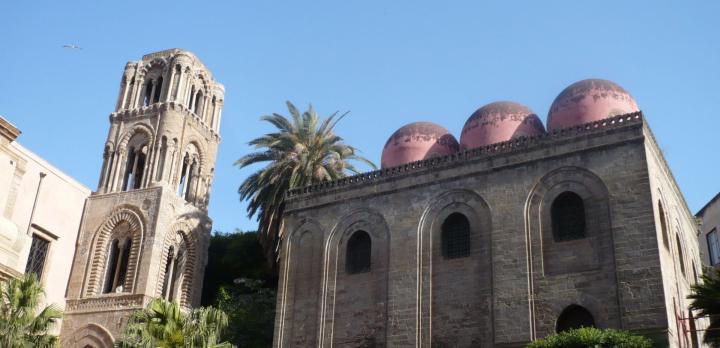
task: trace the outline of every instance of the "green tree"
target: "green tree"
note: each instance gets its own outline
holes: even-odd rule
[[[228,319],[226,313],[212,307],[203,307],[191,309],[184,313],[176,302],[169,302],[162,299],[153,299],[145,309],[133,313],[126,328],[123,336],[116,345],[123,348],[153,348],[157,347],[168,348],[194,347],[211,348],[225,348],[234,346],[227,342],[221,342],[221,336],[227,327]]]
[[[218,294],[218,308],[228,313],[229,321],[230,341],[243,348],[258,348],[271,347],[273,340],[276,299],[276,289],[272,287],[267,287],[264,281],[255,279],[240,278],[231,286],[222,286]]]
[[[342,142],[342,138],[333,133],[333,129],[346,114],[338,116],[337,111],[321,121],[311,104],[306,112],[300,113],[292,103],[286,102],[291,118],[275,113],[271,115],[262,116],[261,120],[268,122],[277,128],[276,132],[266,134],[249,142],[258,151],[241,157],[235,164],[241,168],[258,163],[268,163],[265,167],[246,178],[238,190],[241,200],[249,200],[247,211],[249,217],[257,215],[259,223],[258,229],[260,240],[269,261],[274,265],[278,242],[282,237],[282,220],[284,209],[284,194],[290,189],[343,177],[348,173],[360,173],[351,161],[361,161],[375,168],[371,161],[357,155],[357,149]]]
[[[23,347],[54,347],[57,343],[57,337],[47,333],[62,316],[62,312],[54,305],[47,306],[38,312],[41,297],[44,293],[42,286],[33,272],[17,279],[13,278],[0,283],[0,347],[18,348]]]
[[[692,286],[692,293],[688,298],[692,300],[690,308],[697,311],[698,317],[708,317],[710,322],[709,326],[705,332],[703,339],[704,342],[712,347],[720,347],[720,269],[715,269],[702,275],[702,282],[696,284]]]
[[[236,278],[248,278],[264,281],[265,286],[272,287],[276,286],[277,281],[265,258],[256,232],[244,232],[237,230],[231,233],[222,233],[216,232],[211,236],[208,252],[208,262],[205,269],[201,305],[214,305],[219,289],[224,286],[232,287]]]
[[[634,348],[648,348],[652,347],[652,341],[647,338],[627,332],[609,329],[601,329],[589,327],[578,328],[551,335],[543,339],[536,340],[527,346],[529,348],[573,348],[596,347],[611,348],[611,347]]]

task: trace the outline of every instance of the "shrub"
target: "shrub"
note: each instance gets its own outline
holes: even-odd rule
[[[650,348],[652,344],[651,340],[647,338],[627,332],[609,329],[600,329],[589,327],[584,328],[575,329],[556,334],[551,335],[543,339],[536,340],[527,346],[529,348],[572,348],[593,347],[612,348],[610,347],[627,348]]]

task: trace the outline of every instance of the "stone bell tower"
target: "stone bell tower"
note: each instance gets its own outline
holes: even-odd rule
[[[144,307],[151,299],[160,297],[177,302],[184,308],[199,305],[211,225],[207,210],[219,140],[219,129],[224,97],[224,87],[213,79],[211,73],[193,53],[179,49],[171,49],[146,55],[139,61],[127,63],[123,74],[116,109],[109,117],[110,127],[104,149],[104,158],[97,191],[87,199],[66,296],[67,303],[61,335],[63,347],[109,347],[121,336],[131,312]]]

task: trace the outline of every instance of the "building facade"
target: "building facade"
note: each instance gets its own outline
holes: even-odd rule
[[[476,111],[466,123],[459,142],[441,126],[423,122],[407,125],[390,136],[383,153],[381,170],[290,191],[287,196],[285,235],[282,245],[274,347],[518,347],[555,332],[586,325],[630,330],[644,334],[669,347],[697,347],[701,320],[693,320],[686,297],[697,280],[701,263],[696,238],[697,227],[644,116],[628,93],[608,80],[585,80],[570,86],[557,97],[548,115],[547,131],[536,115],[519,103],[495,102]]]
[[[45,293],[42,305],[54,304],[63,309],[65,308],[65,292],[69,277],[73,254],[85,200],[92,191],[59,170],[35,154],[25,148],[16,141],[21,132],[0,115],[0,210],[0,280],[17,277],[24,273],[35,273],[43,286]],[[59,324],[54,332],[59,334]]]
[[[708,202],[696,215],[701,222],[700,232],[698,239],[702,260],[704,265],[710,267],[720,267],[720,192],[715,197]]]
[[[132,312],[145,307],[151,299],[160,297],[175,301],[185,308],[199,304],[211,224],[207,210],[217,151],[221,113],[224,97],[224,87],[214,80],[210,72],[196,56],[184,50],[172,49],[145,55],[140,61],[127,63],[122,77],[115,111],[110,116],[110,127],[104,149],[104,157],[97,190],[87,199],[67,292],[67,305],[61,337],[63,347],[110,347],[122,333]]]

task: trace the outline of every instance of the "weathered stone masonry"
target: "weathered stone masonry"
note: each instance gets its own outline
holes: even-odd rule
[[[697,228],[643,116],[637,112],[582,125],[415,162],[292,191],[287,194],[286,236],[281,251],[281,273],[274,347],[516,347],[556,331],[561,313],[579,308],[590,313],[596,326],[636,330],[666,341],[673,347],[690,345],[690,336],[677,321],[687,309],[687,296],[698,259],[697,245],[691,244]],[[585,216],[585,238],[557,242],[552,235],[552,204],[562,192],[572,192],[583,200]],[[442,223],[454,212],[465,216],[470,226],[469,251],[466,257],[443,258],[441,243]],[[349,275],[345,267],[348,238],[356,231],[367,231],[372,241],[370,272]],[[660,220],[674,221],[672,235],[665,247]],[[678,248],[684,249],[682,262],[686,270],[683,276]],[[658,201],[666,208],[661,214]]]
[[[121,336],[131,312],[145,307],[151,299],[160,297],[175,301],[185,308],[199,304],[211,224],[207,209],[218,144],[220,119],[224,96],[224,87],[215,81],[207,68],[191,53],[177,48],[146,55],[141,61],[128,63],[123,74],[116,109],[110,116],[110,126],[97,190],[87,199],[66,297],[68,303],[61,334],[63,347],[109,347]]]

